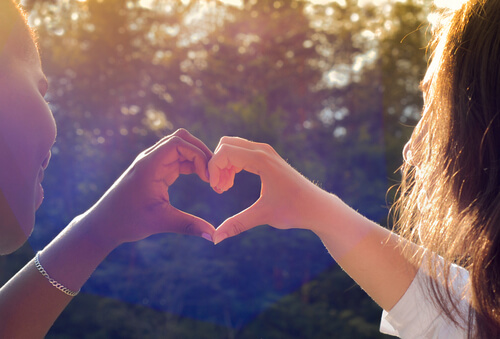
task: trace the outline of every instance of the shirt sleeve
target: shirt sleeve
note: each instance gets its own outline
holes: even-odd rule
[[[426,286],[428,276],[422,267],[420,268],[411,284],[403,296],[393,308],[389,312],[383,311],[380,327],[382,333],[400,337],[405,339],[420,338],[431,338],[435,339],[448,338],[455,338],[459,339],[467,337],[466,325],[465,321],[469,311],[469,303],[470,297],[468,291],[468,280],[469,276],[468,271],[456,265],[452,265],[450,274],[452,283],[452,290],[460,300],[459,307],[462,319],[456,319],[462,323],[458,326],[450,321],[432,301]],[[438,258],[439,265],[444,265],[442,258]]]

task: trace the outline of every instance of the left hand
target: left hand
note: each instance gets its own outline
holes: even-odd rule
[[[210,182],[212,188],[219,193],[223,193],[233,186],[235,174],[243,170],[260,176],[261,182],[261,191],[259,199],[251,206],[237,214],[225,220],[217,229],[213,239],[216,244],[229,237],[234,236],[259,225],[267,224],[279,229],[301,228],[321,233],[323,224],[328,224],[331,219],[332,209],[330,205],[330,195],[307,179],[289,165],[270,145],[258,143],[235,137],[222,137],[213,157],[209,162]]]

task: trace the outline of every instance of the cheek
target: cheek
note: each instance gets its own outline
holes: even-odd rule
[[[39,176],[42,163],[54,140],[55,134],[55,127],[51,113],[40,95],[34,91],[24,93],[20,96],[18,91],[0,91],[0,100],[2,104],[0,108],[0,188],[3,192],[6,201],[23,233],[27,237],[32,231],[35,218],[35,212],[40,200],[41,191],[39,183]],[[2,238],[8,230],[0,229]]]
[[[3,200],[1,208],[2,210],[2,218],[8,218],[9,222],[5,222],[0,231],[0,236],[7,238],[17,232],[15,226],[22,231],[26,237],[31,233],[34,224],[35,206],[35,175],[27,176],[28,171],[24,170],[19,166],[21,155],[13,151],[11,147],[7,144],[3,135],[0,135],[0,156],[1,160],[0,179],[0,189],[2,192]]]

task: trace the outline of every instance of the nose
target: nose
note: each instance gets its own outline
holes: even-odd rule
[[[414,166],[414,164],[412,160],[412,150],[411,152],[412,144],[412,140],[410,139],[405,145],[402,153],[404,161],[410,165]]]

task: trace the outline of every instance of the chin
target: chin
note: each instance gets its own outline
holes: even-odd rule
[[[8,236],[5,231],[0,240],[0,255],[6,255],[12,253],[18,249],[27,241],[28,237],[22,230],[18,225],[17,227],[17,231],[13,232],[9,232]],[[15,225],[10,225],[9,229],[14,229]],[[4,226],[2,224],[2,229]]]
[[[20,248],[27,240],[34,228],[34,211],[29,212],[24,214],[23,220],[18,219],[8,204],[0,204],[0,255],[10,254]]]

